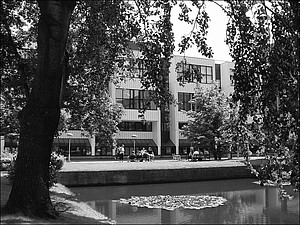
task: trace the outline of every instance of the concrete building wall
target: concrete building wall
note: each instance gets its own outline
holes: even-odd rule
[[[140,113],[135,109],[125,109],[124,111],[124,115],[122,117],[122,121],[141,121],[143,120],[139,117]],[[147,110],[144,115],[146,120],[150,122],[152,121],[156,121],[156,123],[159,119],[160,114],[158,110]]]
[[[221,64],[221,87],[222,91],[224,91],[227,96],[228,96],[233,93],[234,89],[234,86],[232,82],[232,77],[231,77],[233,74],[234,63],[232,62],[225,62]]]
[[[158,116],[158,120],[157,122],[153,122],[152,125],[152,129],[153,129],[152,133],[153,139],[156,144],[158,148],[158,155],[161,155],[161,143],[162,145],[161,140],[161,123],[160,116]],[[160,115],[160,114],[161,113],[157,114]]]
[[[5,141],[5,137],[4,136],[0,136],[1,140],[0,147],[1,148],[1,152],[4,152]]]
[[[153,139],[154,137],[153,133],[155,132],[144,132],[128,131],[121,131],[117,133],[116,136],[117,139],[132,139],[132,135],[137,135],[137,138],[140,139]]]

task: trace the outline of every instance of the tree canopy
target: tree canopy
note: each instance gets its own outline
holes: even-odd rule
[[[188,123],[183,129],[183,134],[195,145],[201,146],[203,148],[210,151],[214,142],[214,137],[221,137],[220,128],[224,125],[225,121],[229,115],[230,108],[228,99],[225,94],[221,91],[217,85],[208,88],[198,87],[196,88],[194,98],[190,101],[194,109],[186,112],[189,118]]]
[[[231,55],[235,64],[234,75],[234,92],[233,97],[234,101],[239,103],[239,112],[242,124],[245,124],[249,116],[254,118],[252,122],[253,127],[258,127],[265,141],[260,143],[266,154],[275,152],[275,158],[278,156],[283,157],[283,161],[273,164],[274,174],[277,174],[273,180],[280,184],[282,180],[282,175],[281,170],[286,172],[291,175],[289,179],[294,185],[297,190],[299,187],[299,168],[299,128],[299,23],[299,2],[295,1],[274,1],[270,2],[266,1],[259,2],[255,1],[242,2],[230,1],[228,7],[230,19],[227,31],[227,43],[230,48]],[[255,12],[252,18],[248,16],[251,9]],[[286,166],[292,163],[292,167]]]

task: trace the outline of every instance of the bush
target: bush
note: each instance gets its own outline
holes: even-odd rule
[[[11,153],[10,153],[8,149],[4,149],[2,150],[1,151],[1,162],[0,167],[1,171],[4,170],[8,170],[12,161],[15,156],[15,154]]]
[[[50,177],[48,182],[48,186],[49,188],[53,186],[56,182],[57,184],[58,177],[58,173],[61,169],[63,166],[65,159],[64,161],[64,156],[56,153],[57,152],[52,152],[51,155],[49,166],[49,175]],[[12,183],[15,176],[15,165],[16,157],[14,157],[12,161],[8,170],[8,179],[10,183]]]

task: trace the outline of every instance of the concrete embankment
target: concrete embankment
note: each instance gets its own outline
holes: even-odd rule
[[[134,184],[159,183],[184,182],[211,180],[233,179],[250,178],[254,177],[242,162],[235,160],[211,161],[194,162],[167,160],[161,160],[163,161],[147,162],[142,163],[138,162],[72,162],[66,163],[59,175],[59,182],[67,186],[86,186],[109,185]]]

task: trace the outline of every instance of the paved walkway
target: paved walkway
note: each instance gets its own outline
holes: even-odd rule
[[[234,167],[246,165],[242,162],[245,160],[241,157],[240,158],[236,158],[228,160],[229,159],[223,159],[220,161],[211,160],[207,160],[195,162],[190,162],[186,160],[179,161],[175,160],[156,160],[152,162],[131,162],[123,161],[125,162],[113,161],[93,161],[69,162],[65,162],[64,167],[63,165],[62,171],[107,171],[130,170],[150,170],[157,169],[161,170],[166,169],[202,168],[219,167]],[[252,160],[255,161],[260,161],[260,157],[253,157]]]

